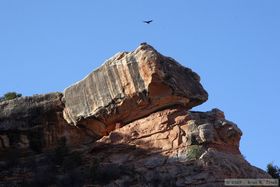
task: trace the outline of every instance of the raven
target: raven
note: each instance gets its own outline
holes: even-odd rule
[[[143,21],[144,23],[149,24],[154,20],[149,20],[147,21]]]

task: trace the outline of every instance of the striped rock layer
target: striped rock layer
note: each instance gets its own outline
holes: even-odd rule
[[[198,105],[206,101],[209,96],[200,83],[200,77],[190,69],[182,66],[172,58],[166,57],[157,52],[154,48],[144,43],[139,46],[135,51],[119,53],[108,60],[100,67],[92,72],[82,80],[75,84],[65,89],[63,99],[65,103],[64,113],[64,117],[68,123],[88,128],[98,135],[105,135],[109,132],[115,129],[116,125],[122,126],[135,120],[141,118],[161,109],[176,105],[180,105],[188,109]]]

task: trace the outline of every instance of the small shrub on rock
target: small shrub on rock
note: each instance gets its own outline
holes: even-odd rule
[[[191,145],[188,149],[187,154],[187,158],[190,160],[195,160],[199,158],[202,154],[204,151],[202,146],[196,145]]]
[[[267,166],[267,170],[268,174],[270,174],[273,178],[280,179],[280,168],[278,166],[274,165],[271,163],[270,162]]]
[[[7,92],[6,95],[5,93],[3,97],[0,97],[0,101],[7,100],[11,100],[22,96],[22,94],[14,92]]]

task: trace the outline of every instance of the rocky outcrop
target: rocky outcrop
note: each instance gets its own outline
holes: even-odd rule
[[[67,121],[76,125],[87,126],[100,135],[105,135],[116,127],[113,125],[117,123],[125,124],[145,116],[160,109],[169,107],[175,105],[183,105],[187,110],[207,100],[208,95],[199,82],[200,80],[199,76],[190,69],[182,66],[173,59],[164,56],[160,54],[152,47],[144,43],[134,51],[129,53],[127,52],[119,53],[105,62],[102,66],[94,71],[81,81],[65,89],[64,94],[65,107],[64,112],[64,116]]]
[[[116,168],[120,167],[125,168],[129,168],[130,173],[125,173],[116,180],[111,181],[107,186],[131,186],[136,185],[143,186],[147,185],[154,186],[158,185],[163,186],[224,186],[224,178],[270,178],[267,174],[259,169],[252,166],[244,159],[239,150],[239,141],[242,134],[241,130],[233,123],[225,119],[222,111],[215,109],[209,112],[190,112],[179,106],[156,112],[144,118],[135,121],[123,127],[112,132],[95,143],[91,151],[93,158],[100,161],[100,168]]]
[[[51,94],[37,95],[30,97],[22,97],[7,101],[0,102],[0,149],[6,149],[10,147],[19,148],[31,148],[37,151],[56,145],[57,141],[63,136],[67,139],[69,144],[74,145],[87,137],[85,133],[74,127],[67,124],[63,117],[62,113],[64,105],[61,101],[62,93],[49,93]]]
[[[135,51],[128,53],[120,53],[105,62],[101,67],[94,71],[81,81],[65,89],[64,93],[54,93],[17,98],[9,101],[0,101],[0,186],[121,186],[184,186],[215,187],[224,186],[224,178],[271,178],[267,173],[249,164],[240,153],[239,144],[242,132],[233,122],[226,120],[223,112],[218,109],[213,109],[208,112],[199,112],[189,111],[192,107],[200,104],[207,100],[208,95],[199,82],[199,76],[191,70],[182,66],[172,59],[164,56],[147,44],[142,44]]]

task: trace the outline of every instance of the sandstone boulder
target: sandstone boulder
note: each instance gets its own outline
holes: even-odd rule
[[[166,57],[157,52],[153,47],[143,43],[135,51],[119,53],[108,60],[99,68],[77,83],[65,89],[64,94],[64,99],[65,105],[64,112],[64,116],[68,123],[76,125],[85,126],[100,135],[105,135],[115,128],[115,124],[123,125],[150,114],[155,111],[175,105],[181,105],[188,109],[200,104],[207,100],[208,95],[199,82],[200,80],[199,76],[190,69],[182,66],[172,58]]]

